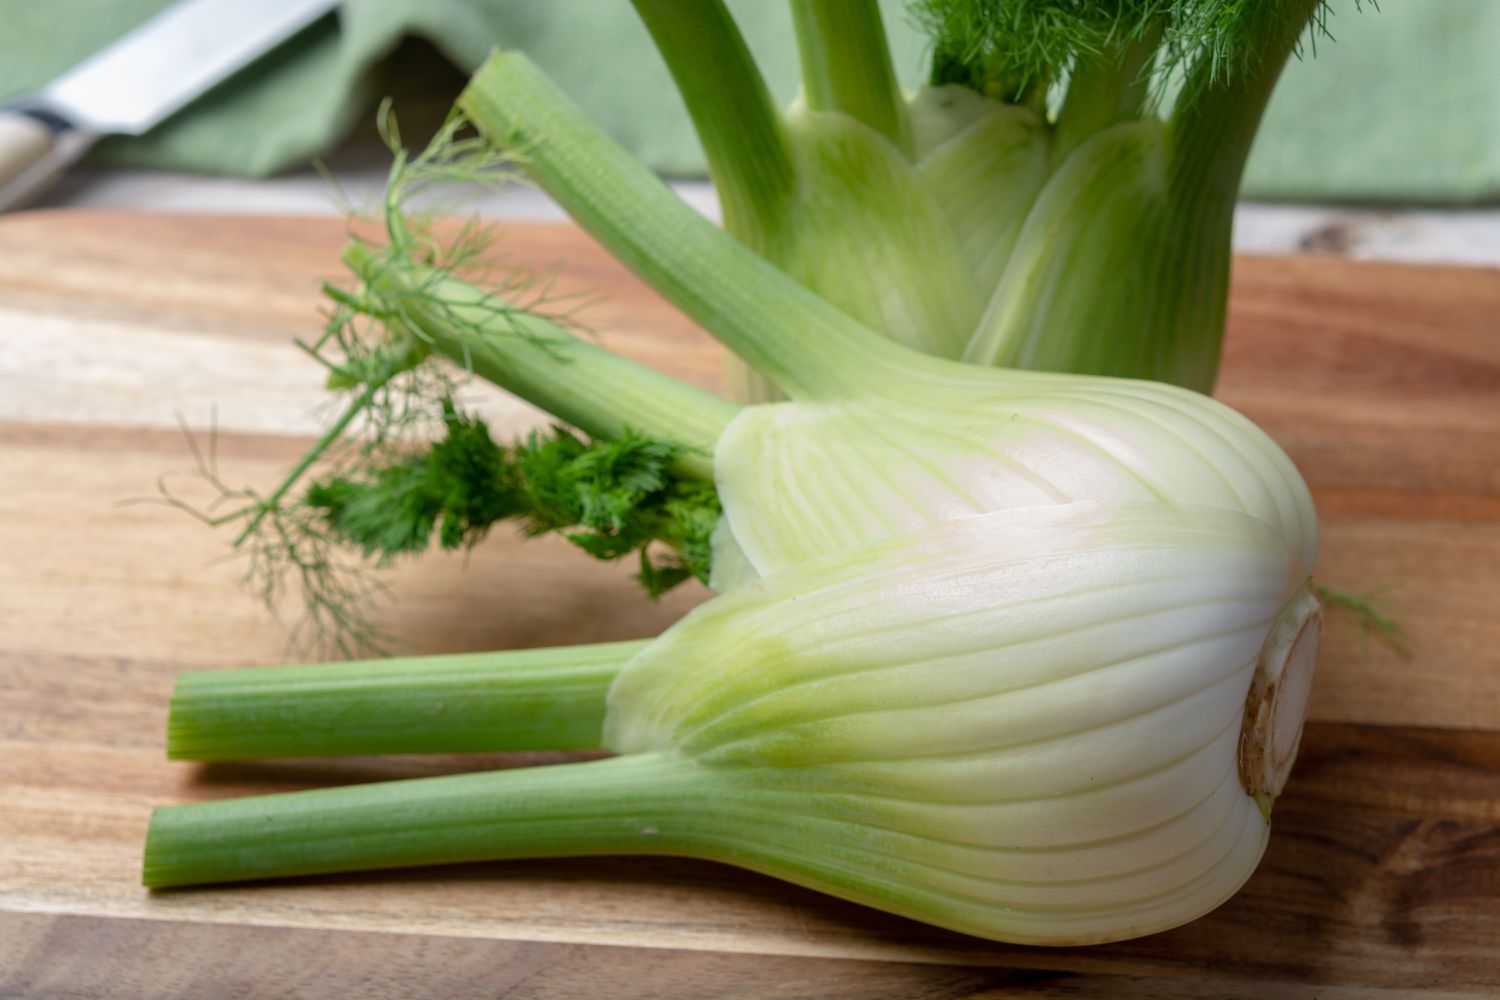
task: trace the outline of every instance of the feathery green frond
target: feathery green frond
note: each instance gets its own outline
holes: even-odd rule
[[[415,451],[380,466],[366,467],[319,481],[306,492],[305,503],[321,515],[331,536],[381,566],[435,544],[444,549],[472,548],[499,520],[516,519],[527,535],[559,533],[595,558],[608,561],[639,554],[641,582],[654,597],[689,578],[707,579],[710,566],[709,539],[721,511],[712,485],[676,471],[680,447],[633,432],[616,441],[589,441],[561,427],[532,435],[506,449],[495,443],[483,419],[462,414],[449,401],[445,405],[446,436],[424,450]]]
[[[306,611],[294,634],[346,656],[381,650],[389,638],[375,628],[372,610],[383,589],[372,571],[435,544],[445,549],[472,548],[499,520],[516,519],[528,534],[558,532],[598,559],[639,556],[641,582],[653,597],[690,578],[708,578],[709,538],[718,517],[717,497],[699,469],[704,463],[701,445],[662,440],[626,427],[616,440],[587,440],[559,427],[506,448],[494,442],[484,422],[459,412],[452,401],[467,376],[478,369],[494,380],[496,359],[518,365],[512,388],[526,396],[522,383],[556,398],[607,401],[623,390],[632,400],[653,400],[680,434],[693,440],[695,408],[710,429],[727,421],[736,408],[660,376],[625,390],[637,367],[576,337],[578,297],[557,294],[552,272],[517,266],[492,250],[493,230],[476,221],[451,222],[455,185],[509,183],[517,156],[472,135],[456,113],[420,154],[407,154],[389,106],[382,108],[378,125],[395,158],[379,215],[388,239],[382,244],[357,241],[359,286],[324,285],[331,306],[321,336],[297,345],[325,368],[333,400],[329,428],[270,491],[229,487],[197,449],[198,475],[216,494],[207,508],[198,508],[163,490],[163,499],[214,526],[237,524],[236,551],[248,559],[247,584],[274,611],[298,594]],[[320,478],[299,496],[295,488],[313,474]]]
[[[1080,61],[1126,47],[1157,34],[1161,40],[1150,73],[1160,81],[1200,63],[1210,70],[1201,83],[1231,78],[1252,68],[1267,50],[1293,44],[1311,10],[1316,32],[1323,26],[1320,0],[915,0],[909,6],[915,20],[933,41],[932,83],[957,83],[986,94],[1013,100],[1028,88],[1049,85]],[[1275,37],[1267,47],[1268,32],[1274,37],[1279,31],[1292,37]]]

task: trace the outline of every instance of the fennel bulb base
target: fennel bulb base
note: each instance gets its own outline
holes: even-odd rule
[[[1241,731],[1239,758],[1240,778],[1247,792],[1259,802],[1268,819],[1273,800],[1281,794],[1295,761],[1305,720],[1316,660],[1321,624],[1321,606],[1309,588],[1303,588],[1289,601],[1273,627],[1262,650],[1247,698]]]

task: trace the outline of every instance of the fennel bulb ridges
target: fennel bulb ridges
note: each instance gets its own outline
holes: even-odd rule
[[[767,573],[874,538],[955,517],[1042,505],[1151,500],[1211,505],[1245,513],[1273,526],[1310,571],[1316,556],[1318,523],[1304,481],[1282,451],[1249,421],[1208,397],[1161,384],[1041,373],[968,370],[954,367],[919,396],[822,403],[793,402],[747,407],[729,424],[716,450],[715,477],[735,542],[758,572]]]
[[[1252,871],[1266,842],[1267,821],[1240,777],[1240,727],[1267,636],[1287,605],[1306,592],[1306,568],[1269,525],[1234,511],[1193,505],[1146,502],[1111,506],[1079,503],[962,517],[812,560],[741,587],[694,611],[624,667],[611,690],[605,742],[621,752],[679,754],[702,767],[705,781],[736,806],[709,835],[710,854],[971,933],[1017,941],[1079,943],[1147,933],[1198,916],[1226,898]],[[754,847],[746,823],[776,847]]]

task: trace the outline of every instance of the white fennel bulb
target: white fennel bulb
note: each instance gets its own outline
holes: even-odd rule
[[[1295,753],[1316,639],[1316,606],[1307,589],[1307,566],[1274,526],[1232,509],[1149,502],[1063,504],[954,518],[806,562],[744,585],[694,611],[626,665],[610,691],[605,743],[620,753],[653,755],[692,776],[693,820],[679,831],[670,815],[646,818],[675,851],[755,868],[841,896],[976,935],[1013,942],[1079,944],[1137,936],[1192,920],[1226,900],[1253,871],[1267,843],[1269,809]]]
[[[720,540],[729,562],[736,544],[755,571],[764,574],[875,538],[970,514],[1090,501],[1108,504],[1149,500],[1206,505],[1237,511],[1266,524],[1311,572],[1317,552],[1317,518],[1304,481],[1284,452],[1249,420],[1208,397],[1162,383],[949,366],[919,384],[920,390],[844,400],[782,403],[747,407],[729,424],[715,451],[715,476],[728,525]]]

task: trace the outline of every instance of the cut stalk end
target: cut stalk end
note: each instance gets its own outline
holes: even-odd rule
[[[1247,698],[1239,745],[1239,771],[1242,784],[1269,817],[1271,802],[1283,791],[1299,749],[1315,667],[1321,620],[1321,607],[1310,589],[1303,587],[1284,608],[1262,650]]]

